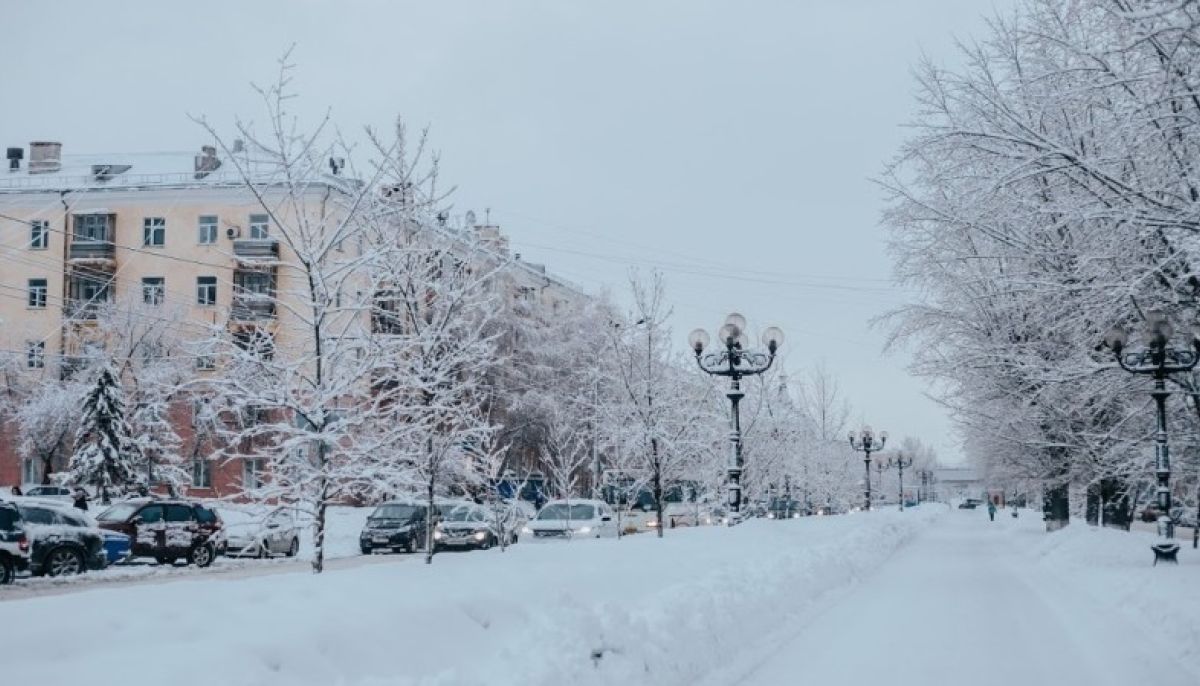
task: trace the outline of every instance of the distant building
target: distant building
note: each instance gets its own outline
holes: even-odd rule
[[[982,499],[984,491],[984,482],[978,470],[972,467],[939,467],[934,469],[934,488],[936,499],[945,502],[969,497]]]

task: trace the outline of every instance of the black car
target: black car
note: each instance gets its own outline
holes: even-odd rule
[[[20,513],[16,507],[8,503],[0,502],[0,585],[12,583],[17,572],[28,568],[30,556],[30,545]]]
[[[425,505],[411,502],[394,501],[379,505],[369,516],[360,535],[360,549],[363,554],[369,554],[376,550],[404,551],[413,552],[422,548],[425,532],[427,509]]]
[[[435,550],[450,548],[477,549],[487,549],[500,542],[500,538],[489,512],[483,507],[471,504],[465,504],[449,508],[443,508],[444,515],[440,520],[433,534]],[[512,541],[516,540],[515,535],[510,534]]]
[[[771,500],[767,509],[767,518],[772,519],[792,519],[800,516],[802,511],[800,503],[793,499],[777,497]]]
[[[20,514],[30,543],[29,569],[34,576],[44,575],[57,576],[78,574],[88,570],[103,569],[107,564],[103,535],[100,529],[83,515],[69,506],[59,506],[18,502],[16,507]]]

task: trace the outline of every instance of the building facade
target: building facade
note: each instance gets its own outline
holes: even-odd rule
[[[28,387],[41,379],[60,379],[84,367],[104,340],[104,318],[118,316],[146,327],[173,327],[186,340],[199,341],[216,329],[267,333],[281,352],[289,349],[287,317],[295,316],[285,295],[302,285],[288,282],[301,277],[293,270],[279,268],[296,258],[263,208],[263,199],[248,190],[245,164],[237,172],[209,146],[197,154],[63,155],[59,143],[35,142],[26,148],[8,148],[6,169],[0,171],[0,352],[10,362],[4,374],[15,375]],[[191,493],[198,496],[225,496],[258,477],[256,460],[213,461],[195,431],[196,404],[202,397],[179,397],[170,405],[169,418],[181,440],[180,454],[191,461]],[[550,312],[586,297],[581,290],[545,272],[544,267],[509,259],[507,240],[496,226],[470,227],[498,260],[508,263],[501,286],[510,300]],[[20,454],[12,408],[0,403],[0,485],[39,483],[46,477],[44,461]],[[215,372],[218,362],[197,347],[189,349],[187,362],[198,379]],[[342,185],[317,179],[305,187],[313,203],[323,202]],[[63,469],[69,448],[58,455],[52,469]]]

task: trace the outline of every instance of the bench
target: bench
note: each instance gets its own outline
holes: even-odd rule
[[[1159,544],[1151,545],[1155,555],[1154,566],[1160,561],[1169,562],[1178,564],[1177,555],[1181,546],[1174,543],[1161,543]]]

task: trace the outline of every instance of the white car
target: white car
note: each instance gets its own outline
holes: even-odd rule
[[[560,540],[578,538],[591,538],[614,537],[618,534],[614,514],[608,503],[598,500],[571,499],[552,501],[543,506],[536,516],[527,522],[522,529],[522,538],[532,540]]]
[[[295,557],[299,550],[300,531],[293,510],[287,507],[279,507],[265,514],[224,508],[219,510],[220,517],[225,524],[226,545],[225,552],[226,556],[259,557],[269,557],[280,554],[290,557]]]
[[[73,490],[64,486],[48,485],[31,485],[23,488],[23,492],[26,497],[47,498],[70,504],[74,502]]]

